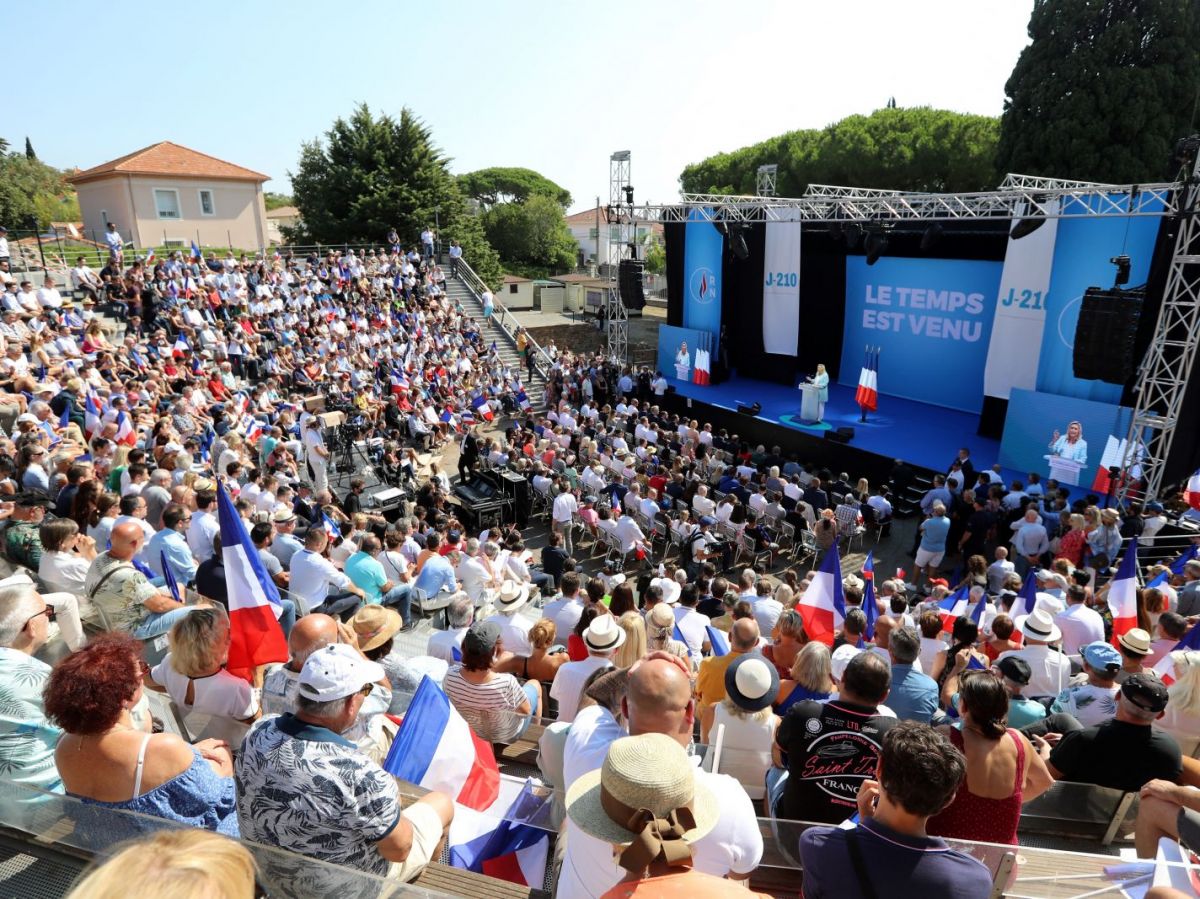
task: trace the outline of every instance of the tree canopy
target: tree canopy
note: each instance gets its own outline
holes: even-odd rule
[[[571,205],[571,196],[569,191],[537,172],[526,168],[514,167],[492,167],[460,175],[457,180],[461,191],[468,197],[475,199],[486,209],[501,203],[524,203],[530,196],[537,195],[549,197],[565,208]]]
[[[365,103],[358,105],[348,119],[338,118],[322,138],[302,144],[298,169],[291,176],[294,198],[303,220],[300,239],[333,244],[383,241],[393,226],[405,242],[415,243],[421,231],[439,221],[443,245],[454,239],[460,241],[465,259],[484,281],[497,285],[502,274],[496,254],[486,240],[480,220],[472,214],[428,128],[406,107],[397,119],[385,114],[374,116]]]
[[[295,200],[291,195],[268,191],[264,193],[264,204],[267,211],[283,207],[295,205]]]
[[[781,196],[800,196],[810,183],[827,183],[862,187],[949,192],[961,192],[993,189],[998,181],[994,160],[1000,125],[996,118],[922,107],[878,109],[869,115],[852,115],[825,128],[797,130],[727,153],[722,153],[686,167],[680,177],[684,192],[754,194],[756,170],[762,164],[778,164],[777,191]]]
[[[1032,42],[1023,50],[1008,81],[997,156],[998,170],[1113,183],[1157,182],[1168,175],[1168,163],[1176,140],[1196,129],[1197,85],[1200,81],[1200,13],[1194,0],[1036,0],[1027,30]]]
[[[505,264],[525,271],[530,267],[546,269],[547,273],[560,272],[571,268],[576,262],[577,246],[565,222],[563,207],[551,196],[534,193],[523,202],[500,203],[482,213],[481,217],[487,238]]]
[[[78,203],[73,188],[66,183],[64,173],[30,156],[25,152],[5,152],[9,145],[0,138],[0,222],[12,230],[31,228],[31,220],[36,219],[37,227],[44,228],[52,221],[77,221],[80,216]]]

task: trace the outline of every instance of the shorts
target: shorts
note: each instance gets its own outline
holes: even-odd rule
[[[944,550],[934,551],[925,550],[924,548],[918,550],[915,556],[915,566],[919,569],[930,567],[939,567],[944,557]]]
[[[1186,849],[1192,852],[1200,851],[1200,813],[1181,806],[1177,819],[1177,829],[1180,844]]]
[[[430,806],[417,802],[404,809],[400,815],[410,823],[412,830],[412,844],[407,858],[402,862],[393,862],[387,876],[407,882],[416,878],[432,859],[444,832],[440,817]]]

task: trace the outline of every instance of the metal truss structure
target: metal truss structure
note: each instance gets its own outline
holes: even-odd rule
[[[1117,495],[1122,503],[1136,495],[1148,500],[1160,495],[1168,455],[1180,420],[1186,388],[1193,372],[1200,339],[1200,155],[1186,168],[1187,181],[1134,185],[1116,185],[1014,174],[1008,175],[996,191],[959,194],[943,194],[810,184],[803,198],[709,194],[682,194],[679,204],[645,205],[630,210],[631,218],[670,223],[703,220],[717,223],[802,221],[816,223],[854,223],[884,227],[924,222],[1091,218],[1111,216],[1179,217],[1180,223],[1155,331],[1135,383],[1137,398],[1121,467],[1129,476],[1121,480]]]
[[[1177,427],[1197,426],[1181,422],[1185,392],[1193,371],[1200,339],[1200,222],[1196,214],[1200,198],[1200,160],[1199,156],[1191,169],[1191,176],[1179,192],[1181,218],[1154,334],[1139,371],[1136,384],[1137,396],[1121,466],[1126,475],[1119,483],[1117,497],[1123,504],[1131,495],[1142,495],[1147,501],[1161,496],[1166,464]]]
[[[626,255],[628,247],[635,242],[636,230],[634,219],[630,150],[614,152],[610,158],[610,173],[608,255],[609,290],[606,311],[606,334],[609,357],[623,364],[628,358],[628,315],[620,293],[619,274],[620,262]]]
[[[777,192],[777,164],[765,164],[759,166],[756,171],[756,195],[762,197],[774,197]]]

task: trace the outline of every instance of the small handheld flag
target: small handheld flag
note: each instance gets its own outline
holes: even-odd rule
[[[712,656],[723,656],[729,654],[730,648],[726,634],[718,628],[708,625],[706,628],[706,632],[711,648]]]
[[[191,258],[203,260],[203,254],[195,241],[190,241],[191,254]]]
[[[173,599],[179,603],[183,602],[178,583],[173,570],[168,561],[164,551],[160,551],[160,560],[166,585]]]
[[[1027,574],[1018,598],[1023,601],[1021,606],[1025,615],[1032,614],[1036,607],[1037,603],[1037,590],[1036,575],[1035,571],[1031,569]]]
[[[873,550],[870,550],[861,570],[862,577],[864,581],[863,608],[867,623],[865,633],[866,640],[874,640],[875,624],[879,615],[873,580]]]
[[[71,408],[69,403],[63,406],[64,407],[59,419],[59,427],[64,428],[68,427],[70,423],[70,414]]]

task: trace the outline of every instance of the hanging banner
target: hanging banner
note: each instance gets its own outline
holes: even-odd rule
[[[1038,229],[1019,239],[1009,237],[1004,261],[984,377],[984,395],[1007,400],[1014,388],[1033,390],[1036,385],[1058,226],[1058,218],[1047,218]],[[1047,205],[1048,212],[1057,213],[1059,205],[1057,199]]]
[[[801,225],[799,221],[769,222],[765,228],[765,257],[763,291],[763,346],[765,352],[795,357],[798,349],[799,315],[800,297]]]
[[[721,275],[724,239],[712,223],[704,220],[701,211],[694,209],[690,211],[685,233],[684,268],[685,298],[683,314],[683,327],[707,332],[712,335],[712,357],[717,356],[717,341],[720,333],[722,292]]]

